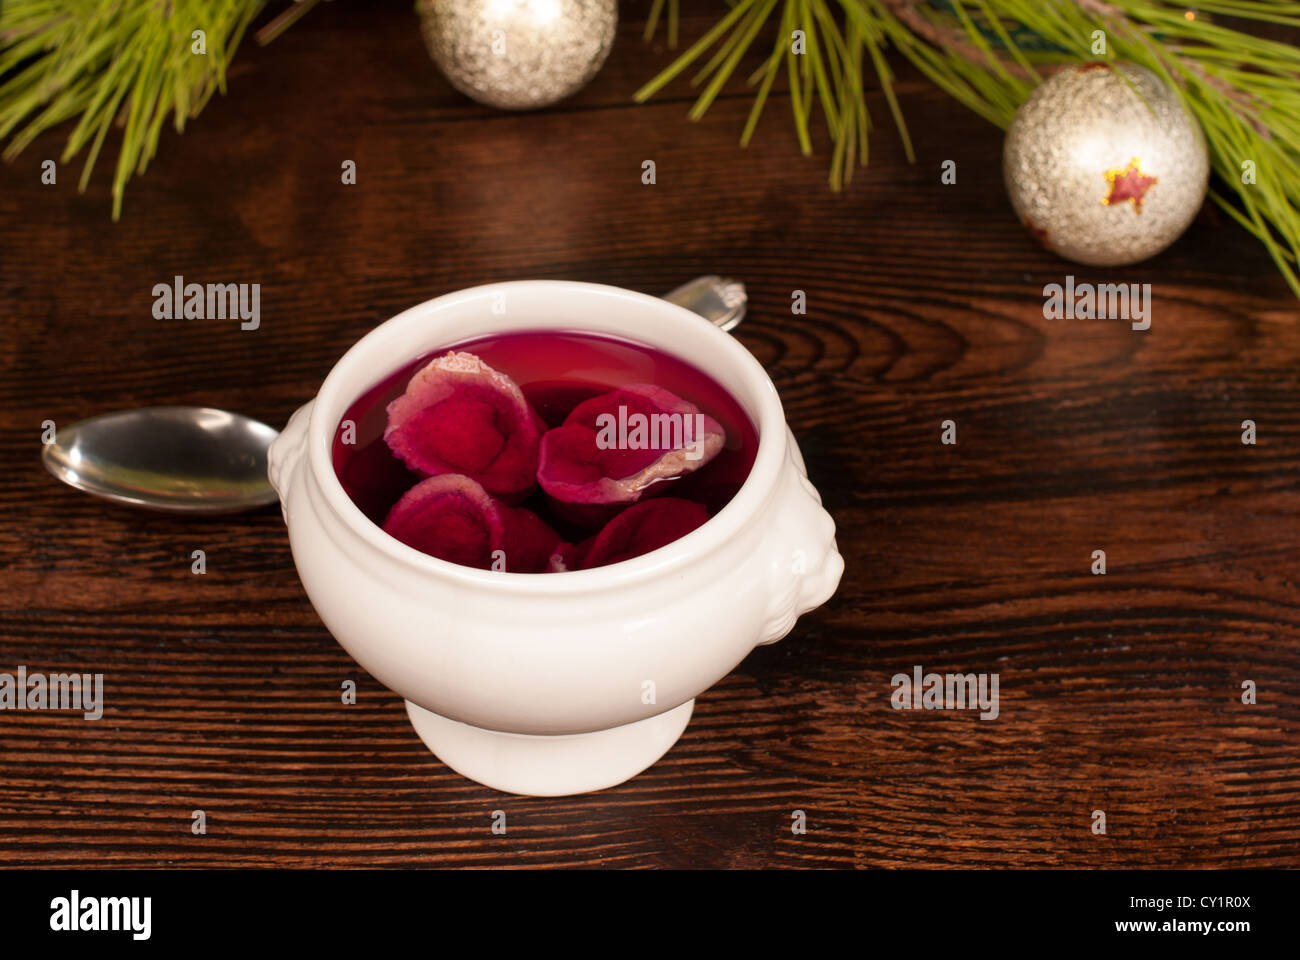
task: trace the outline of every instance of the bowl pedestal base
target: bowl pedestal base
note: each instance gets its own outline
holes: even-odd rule
[[[505,792],[537,796],[560,796],[599,790],[624,782],[652,765],[677,741],[692,716],[694,699],[671,710],[635,723],[589,733],[553,736],[524,735],[479,728],[445,718],[406,700],[406,709],[412,724],[425,745],[450,768],[477,782]]]

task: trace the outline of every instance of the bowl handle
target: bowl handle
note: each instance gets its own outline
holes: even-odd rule
[[[285,427],[268,448],[268,478],[283,503],[294,471],[306,448],[307,433],[312,409],[315,401],[313,399],[297,409],[292,415]]]
[[[835,524],[828,512],[822,507],[820,495],[809,481],[801,452],[792,433],[787,429],[787,459],[781,474],[781,488],[767,548],[770,601],[758,644],[768,644],[778,641],[788,634],[799,616],[809,612],[830,599],[838,586],[844,567],[835,539]]]

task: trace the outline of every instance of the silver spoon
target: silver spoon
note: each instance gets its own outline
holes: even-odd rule
[[[74,488],[108,500],[160,511],[190,514],[222,514],[250,510],[276,502],[278,498],[267,477],[267,450],[279,432],[263,423],[235,413],[207,407],[165,406],[116,412],[93,417],[56,430],[55,441],[43,447],[42,461],[53,476]],[[714,276],[701,276],[664,295],[664,299],[696,312],[726,331],[734,328],[744,316],[747,300],[743,283]]]

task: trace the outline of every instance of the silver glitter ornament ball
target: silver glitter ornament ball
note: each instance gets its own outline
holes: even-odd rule
[[[1022,222],[1047,248],[1070,260],[1089,265],[1106,266],[1135,263],[1162,251],[1181,235],[1195,217],[1205,198],[1210,167],[1205,139],[1198,123],[1185,111],[1177,95],[1149,70],[1130,64],[1090,63],[1065,67],[1041,84],[1019,109],[1006,136],[1003,165],[1006,188]]]
[[[587,84],[601,68],[610,50],[617,25],[617,0],[418,0],[417,6],[424,38],[432,57],[454,87],[475,100],[498,108],[522,110],[546,106],[573,94]]]

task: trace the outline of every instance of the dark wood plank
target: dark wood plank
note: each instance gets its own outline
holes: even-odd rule
[[[922,866],[1296,866],[1300,847],[1300,309],[1253,240],[1212,212],[1156,261],[1110,272],[1069,265],[1040,250],[1015,221],[1000,182],[1000,135],[905,70],[900,87],[920,161],[906,164],[877,92],[871,166],[840,196],[825,189],[825,157],[799,158],[780,96],[748,150],[735,144],[750,104],[743,88],[726,93],[700,124],[684,122],[691,90],[680,82],[647,106],[628,101],[669,54],[638,39],[647,4],[627,4],[613,57],[596,82],[563,106],[526,116],[496,113],[457,96],[427,61],[408,5],[323,5],[268,49],[241,50],[229,87],[181,137],[168,133],[147,176],[130,184],[123,221],[110,223],[107,168],[83,197],[67,164],[54,188],[39,185],[40,162],[62,150],[59,136],[45,136],[0,174],[0,504],[0,669],[103,671],[109,699],[102,721],[37,712],[0,714],[0,865]],[[522,277],[583,278],[657,293],[706,271],[745,279],[753,307],[738,335],[769,369],[838,529],[847,569],[837,598],[700,698],[683,740],[647,773],[611,791],[558,801],[506,797],[450,773],[415,738],[398,698],[364,675],[323,629],[297,582],[278,510],[218,521],[182,521],[105,506],[53,484],[38,463],[39,426],[142,403],[209,403],[281,423],[360,335],[410,304],[465,285]],[[1081,280],[1153,283],[1154,326],[1140,334],[1121,321],[1045,321],[1040,290],[1070,272]],[[891,710],[890,677],[914,667],[1001,674],[1001,716]],[[151,317],[152,285],[173,277],[262,283],[263,327]],[[339,706],[339,683],[358,680],[359,704]],[[941,420],[958,421],[957,446],[939,444]],[[208,551],[207,576],[189,573],[192,549]],[[791,810],[808,811],[808,835],[790,834]],[[1239,443],[1244,418],[1258,421],[1258,446]],[[508,836],[489,832],[492,810],[508,811]],[[358,185],[339,184],[342,160],[358,162]],[[1107,550],[1108,575],[1090,575],[1090,553]],[[1090,833],[1092,810],[1107,810],[1108,835]],[[190,835],[190,812],[208,814],[207,836]],[[1258,705],[1239,703],[1244,679],[1259,684]],[[939,184],[945,159],[958,162],[958,185]],[[809,314],[790,314],[794,289],[807,291]],[[642,160],[656,160],[658,184],[640,184]],[[712,19],[699,12],[682,29],[694,38]]]

